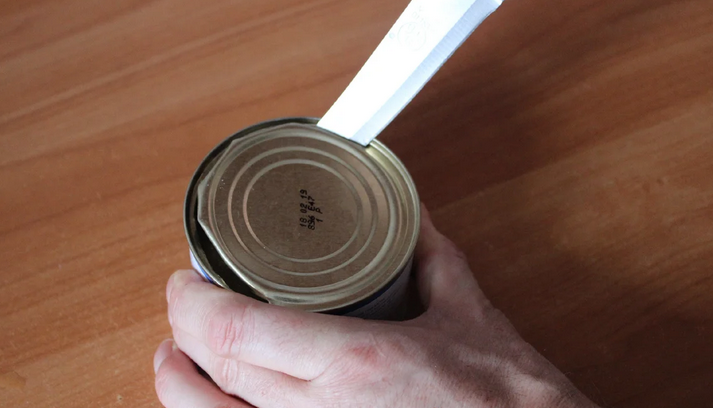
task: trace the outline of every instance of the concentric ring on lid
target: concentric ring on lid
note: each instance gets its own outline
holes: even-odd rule
[[[348,306],[370,297],[394,280],[411,258],[418,230],[419,208],[415,187],[403,166],[390,151],[377,141],[366,148],[313,125],[301,123],[288,123],[277,126],[264,128],[232,141],[198,185],[198,221],[225,263],[261,297],[272,303],[316,311],[332,310]]]

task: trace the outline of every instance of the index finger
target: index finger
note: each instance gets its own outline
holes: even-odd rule
[[[259,302],[245,296],[216,287],[204,281],[194,271],[178,271],[169,280],[167,291],[169,306],[169,319],[173,328],[182,330],[200,340],[215,354],[225,358],[232,358],[254,365],[281,372],[300,379],[311,380],[323,373],[337,352],[347,339],[354,325],[360,324],[358,320],[305,312]]]

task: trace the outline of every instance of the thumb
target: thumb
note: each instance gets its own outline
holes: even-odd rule
[[[450,240],[438,231],[433,224],[428,211],[422,203],[421,208],[421,225],[419,241],[416,250],[416,273],[419,291],[423,303],[427,310],[460,307],[467,305],[485,305],[489,303],[480,289],[469,267],[465,254]]]

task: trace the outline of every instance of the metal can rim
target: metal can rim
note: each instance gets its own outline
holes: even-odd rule
[[[184,207],[184,230],[192,254],[206,277],[217,285],[227,289],[232,289],[215,270],[205,257],[202,246],[198,241],[196,234],[197,222],[195,215],[197,203],[196,188],[206,174],[211,164],[215,162],[231,142],[262,128],[291,123],[299,123],[313,125],[318,122],[318,118],[294,117],[287,117],[263,121],[244,128],[226,138],[211,150],[201,162],[192,177],[186,192]],[[413,212],[414,229],[406,249],[406,254],[382,285],[356,299],[351,299],[343,304],[312,308],[308,311],[319,312],[327,312],[348,307],[353,304],[365,301],[390,285],[403,271],[413,257],[420,228],[420,203],[418,193],[414,182],[404,165],[392,151],[382,143],[378,141],[374,141],[371,146],[387,159],[390,165],[394,166],[403,180],[409,196],[414,202],[408,203]],[[243,293],[247,295],[256,295],[254,287],[250,287],[253,293]]]

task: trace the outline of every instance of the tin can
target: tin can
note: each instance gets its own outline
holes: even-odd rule
[[[365,147],[316,126],[317,120],[310,118],[286,118],[256,124],[233,135],[216,147],[202,162],[191,180],[185,201],[184,224],[194,266],[205,278],[219,286],[274,304],[309,311],[377,319],[387,318],[402,301],[406,291],[419,229],[419,199],[412,179],[399,159],[378,140]]]

